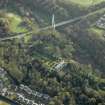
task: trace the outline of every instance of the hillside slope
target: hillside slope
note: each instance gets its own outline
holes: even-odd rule
[[[33,102],[37,103],[37,105],[42,103],[46,105],[105,105],[105,64],[104,66],[105,60],[105,38],[104,34],[105,30],[104,28],[99,28],[96,24],[97,20],[104,15],[105,10],[104,5],[105,7],[105,2],[101,0],[103,2],[95,2],[94,5],[87,5],[89,6],[83,5],[82,0],[80,6],[78,3],[71,0],[65,0],[65,3],[61,0],[31,0],[27,1],[23,0],[0,0],[0,7],[1,8],[0,15],[0,39],[1,39],[22,34],[23,32],[26,36],[22,37],[14,38],[6,40],[0,40],[0,72],[2,71],[4,76],[0,77],[1,84],[3,84],[3,88],[1,85],[0,90],[1,90],[0,95],[2,95],[6,88],[7,95],[3,95],[6,97],[23,105],[29,105],[29,103],[22,100],[18,98],[19,95],[26,98],[26,100],[31,100],[28,102]],[[70,19],[74,19],[78,17],[83,16],[84,17],[69,24],[66,24],[62,26],[58,27],[54,30],[53,28],[46,30],[38,31],[41,29],[51,25],[52,14],[55,14],[55,24]],[[32,32],[28,35],[27,32]]]

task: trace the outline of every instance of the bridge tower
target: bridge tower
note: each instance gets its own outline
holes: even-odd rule
[[[52,27],[55,31],[55,15],[53,13],[52,18]]]

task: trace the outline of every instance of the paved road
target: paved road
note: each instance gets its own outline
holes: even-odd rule
[[[76,17],[76,18],[65,21],[55,24],[55,28],[68,24],[72,23],[79,20],[84,19],[95,14],[99,13],[103,11],[105,11],[105,8],[102,8],[98,10],[87,14],[87,15]],[[0,38],[0,41],[3,41],[11,39],[21,38],[25,36],[29,35],[33,33],[34,32],[30,31],[26,33],[24,31],[24,33],[20,35],[20,33],[18,36],[18,34],[15,36],[8,37],[4,38]],[[38,30],[38,32],[50,29],[51,27],[52,29],[52,25],[45,27]]]
[[[24,36],[32,34],[32,32],[26,32],[28,33],[18,34],[14,36],[7,37],[3,38],[0,38],[0,41],[3,41],[12,39],[16,39],[24,37]]]
[[[19,103],[15,102],[14,101],[9,99],[5,97],[0,95],[0,100],[5,102],[11,105],[21,105]]]

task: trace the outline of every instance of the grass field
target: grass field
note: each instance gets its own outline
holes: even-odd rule
[[[68,2],[70,1],[74,3],[79,4],[83,6],[89,6],[97,4],[102,2],[105,1],[105,0],[64,0]]]
[[[87,30],[91,33],[94,33],[96,35],[100,38],[103,39],[103,35],[105,32],[105,30],[97,28],[98,27],[92,27]]]
[[[0,101],[0,105],[10,105],[4,102]]]
[[[10,22],[10,26],[9,27],[12,32],[25,32],[26,31],[25,27],[21,27],[18,25],[20,25],[22,21],[21,17],[20,17],[16,15],[11,13],[7,13],[7,18],[8,18]]]

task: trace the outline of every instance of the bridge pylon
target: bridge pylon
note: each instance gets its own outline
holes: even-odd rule
[[[55,29],[55,15],[53,13],[52,18],[52,27],[54,31]]]

